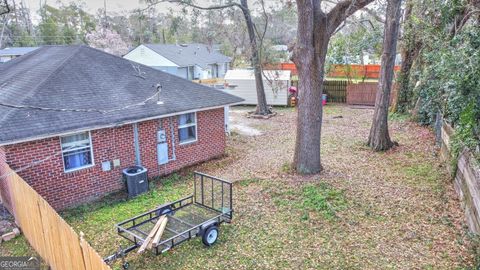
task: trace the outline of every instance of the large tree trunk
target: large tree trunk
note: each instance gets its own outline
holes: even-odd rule
[[[303,15],[298,17],[297,43],[294,52],[293,59],[298,71],[299,82],[298,85],[298,95],[299,101],[298,105],[296,143],[294,161],[294,166],[299,173],[306,174],[316,173],[322,170],[320,155],[321,134],[321,130],[323,107],[321,102],[323,90],[324,66],[330,36],[327,30],[326,16],[320,12],[319,1],[317,6],[315,3],[311,5],[298,5],[298,12]]]
[[[293,60],[297,68],[299,75],[299,96],[297,122],[296,142],[294,160],[294,166],[297,171],[302,174],[312,174],[322,171],[320,150],[321,138],[322,112],[323,114],[321,99],[323,90],[324,68],[329,41],[332,35],[344,20],[351,15],[357,10],[362,8],[374,0],[345,0],[341,1],[327,13],[322,12],[320,0],[297,0],[298,20],[297,38],[293,53]]]
[[[407,0],[404,17],[404,26],[402,43],[400,48],[402,61],[398,80],[397,91],[393,92],[397,95],[393,97],[391,108],[392,112],[398,112],[403,113],[407,112],[408,106],[411,101],[409,98],[411,97],[410,84],[410,71],[416,58],[419,54],[422,44],[414,34],[415,29],[414,29],[412,13],[414,4],[414,0]]]
[[[297,116],[297,122],[296,143],[294,161],[296,170],[300,173],[307,174],[316,173],[322,170],[320,156],[321,130],[323,107],[321,102],[323,90],[324,66],[314,57],[315,51],[314,46],[307,46],[302,49],[303,53],[294,60],[297,67],[299,80],[298,85],[299,91],[298,99],[299,97]],[[324,47],[319,53],[325,56],[327,47]]]
[[[393,143],[390,138],[388,130],[388,110],[391,90],[394,73],[394,69],[398,36],[401,4],[401,0],[388,0],[383,45],[383,52],[381,62],[381,67],[379,83],[376,98],[374,115],[369,137],[368,142],[369,146],[376,151],[382,151],[387,150],[393,146]]]
[[[246,21],[249,37],[252,56],[251,59],[252,65],[254,69],[254,72],[256,84],[257,100],[256,114],[261,115],[266,115],[270,113],[266,100],[262,73],[262,69],[259,56],[259,52],[254,26],[248,6],[247,0],[241,0],[242,10]]]
[[[397,93],[396,102],[391,110],[395,112],[405,113],[408,111],[408,107],[411,101],[410,98],[412,95],[410,89],[410,72],[414,62],[420,52],[421,42],[415,42],[411,47],[407,48],[403,48],[401,51],[402,62],[401,64],[398,82],[398,89]]]

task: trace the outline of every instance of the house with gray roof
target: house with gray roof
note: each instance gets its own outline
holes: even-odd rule
[[[9,168],[13,169],[53,206],[58,209],[67,208],[124,188],[122,170],[133,165],[140,165],[146,168],[150,177],[164,175],[180,169],[225,154],[225,107],[242,102],[240,98],[140,64],[85,46],[44,46],[28,54],[10,61],[0,66],[0,175],[7,173]],[[0,180],[0,190],[4,201],[8,202],[8,196]]]
[[[10,60],[28,53],[33,51],[39,48],[40,47],[6,47],[8,48],[1,49],[0,52],[0,63],[4,63]]]
[[[217,78],[223,78],[229,68],[231,60],[230,58],[220,53],[216,47],[196,43],[194,44],[144,44],[140,45],[125,55],[124,58],[134,61],[189,80],[197,80]]]

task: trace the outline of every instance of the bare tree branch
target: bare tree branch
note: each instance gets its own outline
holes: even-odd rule
[[[9,5],[8,0],[3,0],[2,3],[2,5],[0,5],[0,15],[2,15],[7,14],[11,12],[11,9]]]
[[[364,7],[362,10],[369,14],[371,16],[377,21],[383,24],[385,23],[385,18],[384,18],[381,16],[375,11],[367,7]]]
[[[218,5],[210,6],[206,7],[197,5],[193,1],[189,0],[147,0],[147,3],[149,3],[146,8],[140,10],[140,11],[144,11],[149,9],[152,7],[157,5],[161,3],[170,3],[182,5],[191,7],[196,9],[203,10],[216,10],[228,8],[237,7],[243,10],[244,10],[244,7],[238,3],[234,2],[222,5]]]
[[[197,5],[194,0],[146,0],[146,2],[150,4],[143,10],[147,10],[160,3],[173,3],[190,7],[200,10],[216,10],[237,7],[242,11],[246,22],[252,54],[251,60],[254,71],[257,93],[257,106],[255,114],[260,115],[267,115],[271,112],[267,105],[262,75],[262,69],[259,49],[258,48],[257,39],[261,37],[263,42],[263,38],[265,35],[267,26],[266,26],[263,34],[261,36],[254,23],[249,9],[247,0],[241,0],[240,3],[236,2],[229,2],[225,4],[209,6],[207,7]],[[265,6],[262,0],[262,5],[265,11]]]
[[[465,14],[461,17],[459,17],[460,20],[458,21],[456,20],[452,28],[451,33],[452,35],[456,35],[459,31],[460,32],[463,27],[473,14],[478,13],[480,13],[480,9],[476,10],[471,10]]]
[[[335,31],[346,18],[350,16],[358,10],[363,8],[374,0],[344,0],[339,2],[336,6],[329,11],[327,15],[328,21],[328,30],[330,34],[333,34]]]

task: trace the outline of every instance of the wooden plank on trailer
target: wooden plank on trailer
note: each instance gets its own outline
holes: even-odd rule
[[[151,241],[154,237],[157,231],[161,225],[165,216],[166,215],[162,215],[157,221],[153,228],[150,232],[148,236],[147,236],[137,252],[138,253],[143,253],[149,246]]]
[[[168,219],[165,215],[165,219],[162,222],[157,232],[156,233],[154,238],[152,242],[152,246],[157,246],[160,241],[161,237],[162,236],[168,221]]]

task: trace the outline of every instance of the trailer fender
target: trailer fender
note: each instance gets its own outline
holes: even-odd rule
[[[171,206],[169,205],[166,205],[159,207],[157,211],[156,209],[156,214],[157,216],[166,215],[171,215],[173,214],[173,210]]]
[[[207,229],[212,226],[217,226],[219,225],[218,221],[214,220],[212,221],[211,221],[202,225],[199,230],[199,233],[198,231],[197,236],[202,236],[206,230]]]

